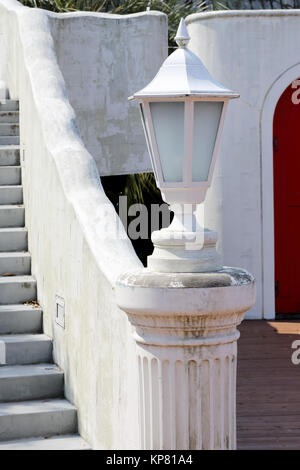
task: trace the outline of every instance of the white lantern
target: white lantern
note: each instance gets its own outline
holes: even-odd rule
[[[219,258],[216,254],[207,261],[207,246],[212,244],[212,238],[216,240],[216,235],[201,228],[195,215],[196,206],[204,202],[207,190],[211,183],[221,133],[226,110],[229,99],[237,98],[239,95],[224,87],[214,80],[198,57],[186,47],[190,39],[183,19],[182,18],[175,39],[180,47],[167,58],[151,83],[133,96],[139,103],[147,143],[158,187],[161,189],[163,199],[170,204],[175,214],[174,220],[168,229],[163,229],[151,235],[155,248],[154,254],[148,259],[148,266],[158,271],[199,272],[220,268]]]

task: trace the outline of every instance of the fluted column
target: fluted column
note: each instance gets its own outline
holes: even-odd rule
[[[253,305],[255,297],[254,281],[251,275],[245,271],[228,268],[216,273],[179,274],[169,273],[155,273],[145,270],[124,275],[119,279],[117,287],[117,300],[119,305],[128,315],[129,319],[134,326],[134,336],[137,346],[138,375],[141,449],[236,449],[236,381],[237,341],[239,334],[236,327],[242,320],[245,311]]]

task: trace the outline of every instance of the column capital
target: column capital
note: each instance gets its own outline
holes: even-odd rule
[[[177,344],[182,346],[219,343],[238,339],[236,327],[242,320],[244,313],[253,305],[255,298],[255,284],[253,276],[243,269],[224,267],[219,272],[205,273],[159,273],[144,269],[124,274],[118,279],[116,288],[117,302],[121,309],[126,312],[130,321],[136,328],[135,339],[140,342],[155,344],[173,345]]]

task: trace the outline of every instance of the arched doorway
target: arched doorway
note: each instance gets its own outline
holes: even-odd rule
[[[300,169],[300,78],[292,82],[285,90],[278,101],[274,114],[273,125],[273,163],[274,185],[274,241],[275,263],[275,308],[276,314],[300,314],[300,275],[299,271],[300,261],[300,185],[299,181]]]

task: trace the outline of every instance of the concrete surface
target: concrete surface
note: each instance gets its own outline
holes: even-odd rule
[[[0,185],[20,185],[21,181],[21,167],[15,166],[0,166]]]
[[[64,373],[55,364],[41,364],[33,365],[14,366],[5,366],[0,368],[0,402],[7,402],[31,400],[55,398],[63,396]]]
[[[0,165],[8,166],[19,165],[20,163],[20,147],[18,146],[1,146],[1,154]]]
[[[32,364],[48,362],[52,362],[52,343],[50,338],[43,334],[22,334],[16,335],[10,334],[12,335],[0,335],[0,365],[27,364]]]
[[[11,228],[2,227],[0,230],[0,252],[9,251],[23,251],[27,249],[27,239],[28,231],[23,227],[9,227]],[[1,209],[0,212],[1,214]]]
[[[0,335],[16,334],[27,333],[41,333],[42,327],[42,311],[40,307],[35,306],[31,305],[17,304],[13,304],[9,305],[0,305]]]
[[[25,215],[24,206],[22,205],[1,205],[0,208],[0,228],[20,227],[24,227],[25,219]]]
[[[48,400],[39,400],[8,403],[0,403],[0,441],[19,439],[30,437],[50,436],[57,434],[67,434],[76,432],[77,423],[76,412],[76,408],[65,400],[61,399],[52,399]]]
[[[12,275],[31,274],[31,258],[29,253],[23,252],[0,252],[0,275],[5,275],[7,276]]]
[[[78,435],[74,434],[72,435],[54,436],[50,437],[30,439],[26,439],[13,441],[2,443],[0,441],[0,450],[66,450],[91,450],[90,446]]]
[[[7,186],[4,185],[0,186],[0,205],[21,204],[23,203],[23,193],[22,186],[20,185],[11,185]]]
[[[29,302],[36,299],[37,292],[36,281],[32,276],[28,275],[19,276],[10,276],[0,277],[0,304],[4,304],[19,303]]]
[[[95,159],[100,175],[135,173],[147,170],[152,171],[137,104],[128,101],[128,97],[148,83],[154,76],[168,53],[167,26],[167,17],[161,13],[153,11],[130,15],[118,15],[99,13],[70,13],[62,15],[48,15],[58,63],[66,84],[69,100],[75,112],[78,129],[86,148]]]

